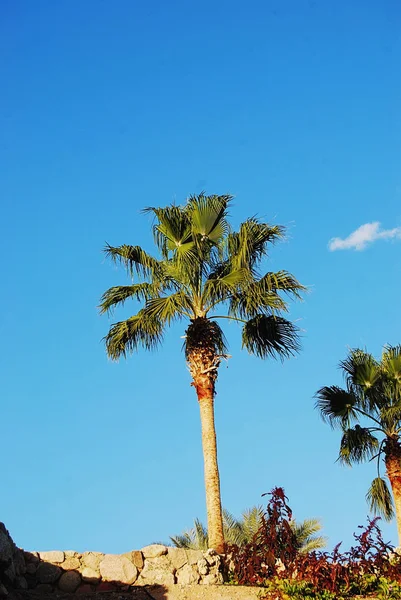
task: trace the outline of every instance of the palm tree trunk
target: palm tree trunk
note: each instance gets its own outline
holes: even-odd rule
[[[385,452],[385,462],[387,475],[391,485],[393,496],[398,534],[398,543],[401,548],[401,447],[398,439],[387,440]]]
[[[206,498],[207,517],[208,525],[208,547],[214,549],[220,554],[224,552],[224,542],[221,501],[220,492],[220,481],[217,457],[217,448],[214,415],[214,401],[213,397],[209,395],[201,397],[197,396],[199,401],[202,433],[202,442],[204,462],[204,471]]]
[[[222,512],[220,490],[220,481],[217,457],[217,447],[214,414],[215,383],[217,378],[220,357],[216,354],[215,343],[215,330],[216,324],[205,318],[199,317],[192,321],[186,332],[186,357],[199,403],[202,433],[202,439],[208,530],[208,546],[220,554],[224,552],[224,540]]]

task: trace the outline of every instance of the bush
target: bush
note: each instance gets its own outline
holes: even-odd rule
[[[360,533],[354,535],[356,543],[350,550],[342,553],[338,544],[332,552],[313,551],[307,554],[299,552],[295,536],[290,526],[292,511],[287,504],[288,500],[282,488],[274,488],[259,529],[250,543],[242,547],[231,545],[226,546],[226,553],[230,561],[230,578],[233,582],[243,585],[257,585],[265,587],[269,598],[285,599],[290,598],[296,599],[337,600],[359,594],[376,593],[380,599],[401,598],[401,564],[399,556],[393,553],[394,548],[389,544],[384,542],[378,524],[379,518],[369,519],[366,527],[359,527]]]

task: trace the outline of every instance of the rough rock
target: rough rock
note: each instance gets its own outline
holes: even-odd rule
[[[173,566],[177,570],[184,566],[184,565],[188,563],[188,558],[186,549],[181,548],[168,548],[168,556]]]
[[[35,592],[50,593],[53,591],[53,587],[51,584],[47,583],[41,583],[35,588]]]
[[[14,553],[13,557],[13,561],[15,566],[16,574],[19,575],[24,575],[26,572],[26,565],[22,550],[16,548],[16,553]]]
[[[184,564],[176,573],[177,584],[187,585],[192,584],[196,584],[199,582],[200,576],[197,570],[194,566],[188,564]]]
[[[91,583],[97,583],[99,582],[101,578],[100,573],[98,570],[93,569],[89,567],[84,567],[81,572],[82,578],[84,582]]]
[[[68,558],[80,558],[82,555],[75,551],[71,550],[67,551],[64,551],[65,556],[66,560]]]
[[[144,585],[158,584],[161,585],[170,585],[175,583],[175,569],[168,557],[163,555],[152,559],[145,560],[145,564],[143,569],[141,572],[141,580]]]
[[[81,564],[80,563],[79,559],[74,557],[67,557],[65,561],[60,565],[63,570],[68,571],[80,569]]]
[[[9,562],[9,564],[8,568],[4,569],[3,573],[10,581],[14,582],[15,578],[16,578],[17,574],[16,570],[15,565],[12,559],[11,558],[11,562]]]
[[[143,568],[144,564],[144,559],[141,551],[136,551],[134,550],[123,555],[125,556],[140,570]]]
[[[219,565],[221,564],[221,560],[219,555],[217,554],[215,550],[211,549],[209,549],[204,553],[204,557],[206,561],[209,566]]]
[[[198,560],[202,559],[203,555],[201,551],[195,550],[187,550],[186,552],[187,556],[188,564],[197,564]]]
[[[167,554],[168,551],[167,547],[161,544],[152,544],[142,548],[142,552],[145,559],[153,558],[157,558],[166,554]]]
[[[39,582],[45,584],[50,584],[55,582],[60,576],[62,572],[61,568],[53,564],[45,562],[41,562],[37,569],[36,576]]]
[[[36,564],[40,562],[39,553],[37,552],[30,552],[24,551],[23,553],[26,563],[31,563]]]
[[[26,566],[26,573],[32,575],[36,573],[37,568],[37,564],[33,563],[28,563]]]
[[[0,581],[0,598],[4,598],[8,596],[8,591],[2,583]]]
[[[0,522],[0,568],[1,566],[2,562],[4,566],[8,566],[12,559],[15,550],[15,546],[4,524]]]
[[[135,582],[138,576],[138,571],[134,564],[124,556],[118,556],[108,554],[110,555],[105,555],[104,559],[100,563],[100,571],[102,578],[105,582],[119,582],[130,585]]]
[[[204,576],[208,574],[209,570],[209,566],[205,558],[201,558],[197,563],[198,570],[200,574],[200,575]]]
[[[82,556],[81,561],[84,565],[92,569],[97,570],[99,569],[100,562],[102,561],[105,555],[100,553],[92,552],[85,552]]]
[[[47,562],[52,563],[61,563],[65,560],[65,556],[63,551],[45,551],[43,552],[39,552],[40,559]]]
[[[58,586],[61,591],[74,593],[81,583],[81,578],[80,574],[75,571],[68,571],[63,573],[60,578],[58,582]]]
[[[21,575],[19,575],[16,579],[14,584],[17,589],[21,589],[24,590],[28,589],[28,585],[27,581],[25,577]]]
[[[223,584],[223,577],[221,573],[217,572],[213,573],[211,573],[203,577],[200,583],[204,585],[219,585]]]

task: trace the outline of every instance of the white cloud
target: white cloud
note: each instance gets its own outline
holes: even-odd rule
[[[330,251],[350,249],[358,250],[362,250],[369,244],[380,239],[390,239],[401,238],[401,227],[385,230],[381,230],[380,226],[380,222],[373,222],[371,223],[367,223],[361,226],[344,239],[337,237],[331,239],[328,246]]]

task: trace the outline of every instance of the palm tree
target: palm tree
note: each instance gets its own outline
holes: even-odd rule
[[[285,358],[299,350],[297,327],[280,315],[287,310],[287,301],[279,293],[298,299],[304,287],[287,271],[259,273],[258,269],[271,244],[283,238],[285,230],[281,226],[264,223],[253,216],[241,224],[238,231],[231,230],[227,218],[231,196],[206,196],[202,194],[189,198],[184,206],[170,205],[163,208],[150,207],[144,211],[154,216],[153,232],[159,258],[153,257],[140,247],[128,245],[115,246],[107,245],[105,249],[106,257],[123,264],[132,280],[130,285],[112,287],[102,295],[100,307],[101,313],[109,312],[129,299],[138,300],[142,305],[136,314],[112,325],[105,339],[107,352],[110,358],[116,360],[140,348],[150,350],[161,344],[165,330],[173,321],[188,320],[184,345],[185,355],[199,403],[201,420],[209,542],[216,551],[222,551],[224,543],[214,412],[215,387],[219,366],[223,358],[228,358],[223,331],[218,323],[219,319],[229,319],[242,324],[242,346],[260,358],[275,357]]]
[[[401,543],[401,445],[400,441],[401,425],[401,345],[385,347],[379,362],[372,355],[360,349],[352,350],[346,360],[339,363],[345,377],[346,389],[335,386],[323,387],[316,394],[317,399],[316,406],[320,411],[323,418],[333,427],[338,426],[342,431],[342,436],[338,460],[344,464],[349,465],[377,459],[377,476],[372,482],[366,497],[372,511],[383,515],[389,521],[394,515],[394,507],[397,524],[399,543]],[[391,486],[393,499],[385,479],[380,475],[380,466],[384,460],[386,474]],[[363,421],[367,426],[360,426]]]
[[[239,519],[237,519],[225,509],[223,509],[223,528],[225,540],[230,545],[244,546],[252,540],[260,528],[264,511],[261,506],[255,506],[244,511]],[[290,521],[290,525],[295,535],[300,552],[307,553],[324,547],[327,541],[325,537],[315,535],[322,529],[321,521],[316,518],[310,518],[298,523],[295,519]],[[191,530],[184,531],[181,535],[170,537],[174,547],[198,550],[206,550],[208,547],[208,532],[206,528],[199,519],[195,519],[194,526]]]

